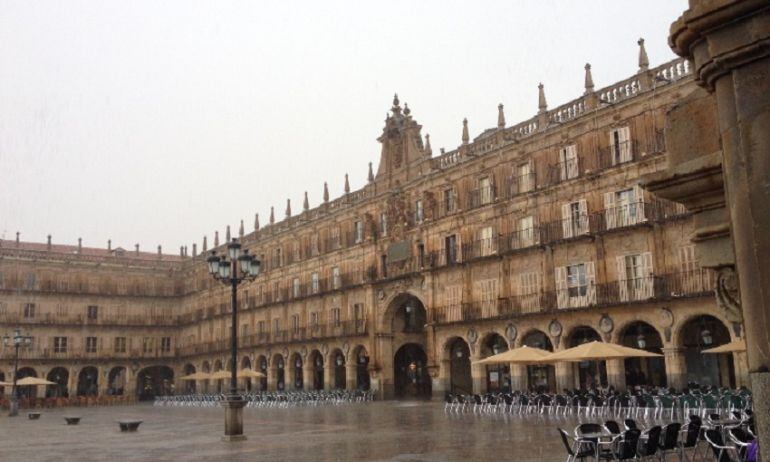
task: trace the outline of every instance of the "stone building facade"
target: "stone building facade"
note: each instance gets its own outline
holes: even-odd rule
[[[376,174],[370,165],[368,185],[351,192],[346,179],[344,196],[330,200],[326,188],[321,206],[310,209],[306,193],[301,212],[293,214],[288,202],[284,219],[277,222],[272,209],[268,225],[246,232],[242,222],[236,238],[262,261],[262,275],[239,288],[239,366],[263,371],[268,378],[240,384],[249,389],[375,388],[382,397],[443,395],[446,391],[469,393],[510,388],[565,388],[609,384],[619,388],[642,383],[680,387],[689,381],[738,386],[746,383],[745,355],[701,355],[700,350],[743,337],[742,326],[715,302],[713,272],[702,269],[690,240],[695,228],[690,211],[641,189],[639,180],[667,168],[666,123],[668,112],[698,90],[686,61],[679,59],[651,69],[641,40],[638,71],[632,77],[597,90],[587,64],[583,96],[550,110],[541,84],[537,116],[509,127],[500,104],[497,125],[471,139],[467,120],[463,122],[460,147],[436,155],[409,107],[395,97],[380,139],[382,150]],[[18,327],[35,338],[30,348],[22,350],[19,376],[33,374],[60,383],[37,394],[136,394],[147,397],[157,393],[218,390],[222,383],[184,382],[178,378],[196,371],[212,372],[229,367],[230,292],[208,275],[205,260],[210,250],[222,252],[231,235],[229,228],[224,239],[176,256],[120,249],[99,249],[5,240],[0,243],[0,334]],[[527,345],[558,351],[594,338],[663,353],[663,359],[572,363],[538,367],[477,365],[473,362],[505,349]],[[13,351],[8,347],[0,352],[0,378],[11,379]]]

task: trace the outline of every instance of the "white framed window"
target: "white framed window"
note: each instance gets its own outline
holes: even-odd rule
[[[491,203],[493,199],[493,195],[491,179],[488,177],[482,177],[479,181],[479,205],[485,205]]]
[[[161,351],[164,352],[170,352],[171,350],[171,337],[162,337],[161,340]]]
[[[299,315],[294,313],[291,317],[291,325],[292,331],[296,333],[299,332],[300,326],[300,322]]]
[[[518,274],[518,290],[520,309],[522,313],[532,313],[541,311],[540,302],[540,295],[542,276],[540,272],[527,272]]]
[[[559,151],[559,177],[561,181],[575,178],[579,176],[579,166],[576,145],[574,144],[562,147]]]
[[[330,313],[331,315],[331,323],[333,327],[339,327],[341,324],[341,309],[338,307],[334,308],[332,308]]]
[[[26,318],[33,318],[35,317],[36,305],[35,303],[25,303],[23,307],[23,317]]]
[[[589,233],[589,220],[587,208],[587,203],[584,198],[579,200],[562,205],[562,216],[563,238],[569,238]]]
[[[126,351],[126,337],[115,337],[114,340],[114,352],[117,353],[125,353]]]
[[[334,266],[333,268],[332,266],[332,283],[333,289],[338,289],[341,287],[342,283],[340,269],[338,266]]]
[[[154,352],[155,348],[155,338],[151,337],[144,337],[143,340],[143,353],[150,353]]]
[[[640,187],[636,186],[634,187],[612,192],[605,193],[604,197],[605,203],[605,217],[607,229],[630,226],[646,221],[643,198],[643,193]]]
[[[650,252],[621,256],[617,256],[617,267],[619,290],[619,297],[621,301],[630,301],[645,300],[653,297],[653,283],[654,285],[652,262],[652,256]]]
[[[595,278],[595,269],[594,262],[584,262],[555,268],[555,274],[557,293],[557,306],[562,309],[588,306],[596,303]]]
[[[310,324],[312,328],[314,328],[318,327],[319,323],[319,313],[315,311],[310,313]]]
[[[300,279],[296,277],[292,279],[292,288],[293,298],[297,298],[301,296],[301,286]]]
[[[493,228],[490,226],[482,228],[479,232],[479,256],[485,256],[492,255],[495,251],[493,232]]]
[[[315,294],[319,293],[319,275],[316,271],[311,274],[311,289],[313,294]]]
[[[610,142],[611,163],[613,166],[623,163],[628,162],[632,160],[632,153],[629,126],[614,128],[609,132]]]
[[[363,242],[364,238],[364,226],[363,222],[359,220],[354,222],[354,241],[355,243],[359,243]]]
[[[58,336],[54,338],[54,353],[66,353],[68,345],[68,337]]]
[[[422,223],[424,220],[424,213],[423,202],[422,200],[418,200],[416,201],[415,202],[415,222],[418,223]]]
[[[520,164],[516,167],[516,171],[518,180],[518,192],[521,193],[528,192],[534,189],[534,179],[532,174],[533,170],[531,162],[528,162]]]
[[[89,336],[90,337],[86,337],[85,348],[85,352],[88,353],[96,353],[97,349],[97,339],[98,338]]]
[[[388,232],[388,228],[387,213],[383,212],[381,213],[380,214],[380,233],[383,237],[387,236]]]
[[[536,239],[535,229],[534,224],[534,217],[530,215],[519,219],[517,225],[518,230],[520,247],[528,247],[534,245],[538,243],[538,239]]]
[[[273,327],[273,331],[275,334],[279,334],[281,331],[281,319],[279,318],[274,318]]]
[[[311,254],[312,256],[316,256],[319,254],[318,235],[319,234],[312,234],[310,238],[310,248]]]
[[[443,198],[444,210],[446,214],[450,214],[455,212],[455,207],[456,205],[454,189],[452,188],[446,188],[443,192]]]

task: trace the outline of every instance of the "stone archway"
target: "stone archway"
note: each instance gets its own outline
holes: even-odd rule
[[[108,373],[108,386],[107,393],[113,395],[123,395],[125,392],[127,381],[127,371],[126,367],[120,366],[115,366]]]
[[[158,396],[174,394],[174,370],[167,366],[158,365],[147,367],[139,371],[137,375],[137,388],[136,392],[139,400],[151,400]]]
[[[56,384],[46,386],[46,397],[68,397],[69,395],[68,385],[69,375],[69,371],[63,367],[55,367],[48,372],[46,379]]]
[[[523,388],[540,392],[556,390],[556,384],[555,367],[552,365],[526,365],[526,383],[519,384]],[[522,337],[521,345],[553,352],[554,348],[550,339],[543,331],[537,330],[532,330]]]
[[[423,346],[415,343],[407,343],[399,348],[394,355],[394,389],[396,398],[430,398],[431,392],[431,381],[427,367],[427,356]]]
[[[195,393],[197,388],[197,381],[193,380],[185,380],[184,388],[186,393]],[[183,373],[185,376],[193,374],[196,372],[196,368],[193,364],[187,363],[183,369]]]
[[[680,347],[684,348],[686,373],[686,379],[688,383],[695,383],[699,385],[706,385],[726,387],[735,387],[736,379],[733,355],[728,353],[718,354],[702,354],[703,350],[715,347],[731,341],[729,330],[720,320],[713,316],[707,315],[702,315],[691,319],[682,325],[679,337]]]
[[[466,341],[460,337],[456,337],[448,342],[446,346],[447,353],[449,354],[449,392],[455,394],[464,394],[469,395],[473,393],[473,383],[471,367],[471,357],[470,348]]]
[[[627,387],[641,386],[648,385],[662,387],[667,387],[667,380],[665,360],[662,356],[653,358],[629,358],[624,360],[625,380]],[[620,330],[620,344],[628,347],[645,350],[654,353],[662,354],[663,342],[660,333],[651,325],[643,321],[634,321]]]
[[[24,386],[20,387],[17,387],[17,392],[20,397],[23,397],[33,399],[37,397],[37,386]],[[23,367],[19,368],[16,374],[17,380],[20,380],[26,377],[38,377],[37,372],[34,368],[30,367]]]
[[[268,386],[268,362],[266,356],[260,355],[257,359],[257,364],[258,370],[264,375],[259,380],[260,390],[263,391],[267,390]]]
[[[356,361],[356,388],[360,390],[369,390],[371,387],[369,372],[368,368],[370,359],[367,350],[363,345],[359,345],[354,350],[351,359]]]
[[[78,375],[77,390],[77,396],[96,396],[98,393],[98,382],[99,376],[97,368],[92,366],[87,366],[80,370]]]
[[[212,372],[210,363],[208,361],[204,361],[201,366],[201,371],[207,374],[208,374]],[[207,379],[202,381],[203,383],[203,389],[204,393],[209,393],[210,391],[210,380]]]
[[[572,364],[575,381],[580,389],[590,389],[600,387],[606,387],[608,383],[606,361],[583,361]],[[598,332],[594,329],[588,326],[578,326],[573,329],[567,339],[567,347],[570,348],[593,341],[602,341]]]
[[[241,359],[240,366],[240,370],[250,370],[252,367],[251,360],[249,356],[245,356]],[[241,380],[245,390],[250,392],[252,389],[252,380],[253,379],[249,378],[238,379]]]
[[[291,379],[293,386],[295,390],[303,390],[304,386],[303,367],[303,362],[301,354],[296,352],[291,355],[289,363],[292,372],[291,375]]]
[[[285,390],[285,361],[282,354],[275,354],[271,359],[272,364],[272,368],[271,372],[275,374],[275,386],[277,390]]]
[[[332,362],[333,378],[332,389],[346,389],[346,362],[345,357],[341,350],[335,349],[330,356]]]
[[[486,375],[486,390],[493,393],[506,392],[510,392],[511,388],[511,376],[509,364],[485,365]],[[508,344],[502,336],[496,333],[491,333],[484,338],[481,343],[481,359],[501,353],[508,350]]]
[[[312,378],[313,390],[324,390],[324,359],[322,354],[318,350],[314,350],[310,353],[309,360],[313,370]]]
[[[426,331],[427,313],[424,303],[416,296],[408,292],[402,292],[391,299],[383,313],[380,324],[383,333],[388,334],[378,338],[379,376],[374,378],[381,383],[374,385],[379,389],[383,398],[390,398],[398,395],[396,391],[403,394],[406,384],[410,379],[405,369],[409,364],[396,364],[398,359],[406,361],[405,353],[417,353],[414,349],[402,351],[402,357],[397,358],[396,349],[408,344],[416,345],[425,357],[420,359],[421,365],[419,369],[427,375],[427,369],[431,364],[427,355],[428,336]],[[430,382],[426,386],[430,389]]]

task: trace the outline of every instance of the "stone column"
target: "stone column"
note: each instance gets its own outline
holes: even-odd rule
[[[749,372],[751,379],[760,448],[770,448],[770,231],[770,214],[768,210],[770,191],[767,184],[770,173],[770,89],[767,77],[770,73],[770,11],[765,0],[689,0],[690,8],[672,25],[669,42],[676,53],[693,61],[697,82],[715,95],[723,150],[723,174],[731,222],[730,231],[734,244],[743,319],[751,321],[745,323]],[[732,298],[722,296],[720,301],[728,301]],[[730,303],[722,303],[730,309]]]
[[[748,371],[748,361],[746,352],[734,352],[733,355],[733,362],[735,371],[736,383],[737,387],[745,386],[746,387],[750,387],[750,383]]]
[[[269,365],[267,371],[267,390],[271,391],[275,391],[277,388],[277,374],[278,370],[276,366]]]
[[[324,390],[331,390],[334,386],[334,370],[335,366],[333,363],[333,359],[331,355],[327,355],[325,359],[324,366]]]
[[[477,355],[472,355],[471,364],[471,372],[473,388],[473,394],[482,394],[486,392],[486,366],[481,364],[474,364],[473,362],[482,359]]]
[[[355,390],[357,386],[357,382],[356,377],[357,369],[356,365],[355,358],[351,358],[345,362],[345,373],[346,375],[345,386],[347,390]]]
[[[512,391],[522,391],[527,389],[528,385],[527,366],[525,365],[516,364],[510,363],[511,379],[511,383]]]
[[[686,374],[685,349],[680,347],[670,347],[666,348],[662,348],[664,358],[668,387],[679,389],[683,389],[686,385]]]
[[[69,369],[68,386],[68,394],[71,398],[77,395],[77,388],[79,369],[74,367]]]
[[[565,389],[571,390],[575,388],[575,381],[573,367],[573,363],[563,362],[557,362],[555,365],[555,371],[557,388],[557,392],[561,392]]]
[[[620,359],[616,359],[614,360],[607,360],[606,365],[608,385],[613,387],[617,390],[622,391],[626,390],[625,365],[624,360]]]
[[[432,378],[432,394],[433,398],[443,400],[446,392],[449,392],[450,383],[451,361],[448,359],[443,359],[439,361],[439,366],[435,372],[437,377]]]

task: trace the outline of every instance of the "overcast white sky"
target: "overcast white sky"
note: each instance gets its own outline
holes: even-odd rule
[[[504,104],[508,126],[528,118],[537,112],[537,83],[543,81],[550,108],[582,95],[585,62],[591,62],[597,89],[637,72],[637,39],[644,36],[652,67],[675,57],[666,44],[669,25],[687,6],[687,0],[629,1],[387,1],[260,2],[254,1],[0,1],[0,237],[11,239],[21,230],[23,240],[43,241],[50,232],[55,243],[75,243],[80,236],[86,246],[106,246],[106,240],[129,249],[136,243],[152,252],[159,243],[171,254],[231,224],[235,233],[242,217],[250,231],[255,211],[266,224],[271,204],[280,220],[288,197],[295,212],[301,210],[303,191],[308,190],[312,207],[320,202],[324,180],[329,182],[332,198],[340,195],[346,171],[354,189],[366,183],[367,162],[378,163],[380,146],[376,141],[395,92],[411,106],[413,116],[431,136],[434,152],[460,144],[462,117],[468,117],[471,137],[496,124],[498,102]]]

